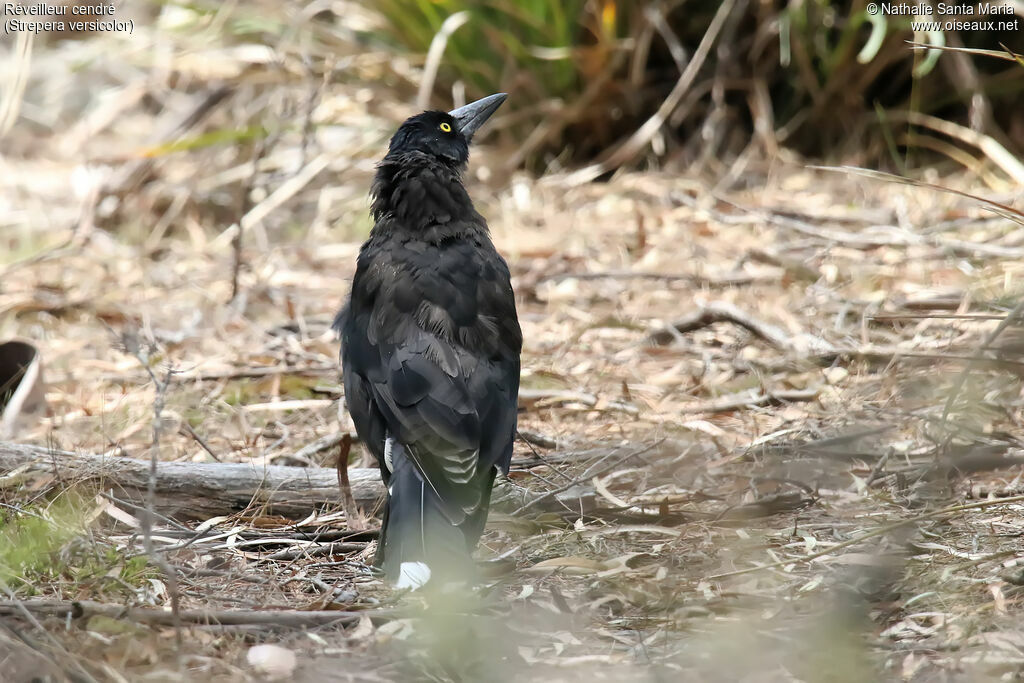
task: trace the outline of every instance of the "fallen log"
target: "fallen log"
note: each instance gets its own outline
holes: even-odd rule
[[[203,519],[248,509],[287,516],[305,516],[326,506],[340,507],[337,471],[332,468],[277,466],[258,466],[246,463],[202,463],[161,461],[157,468],[155,512],[179,519]],[[0,472],[9,473],[18,469],[18,477],[37,473],[49,473],[62,482],[90,482],[114,491],[117,497],[141,504],[147,487],[150,464],[149,460],[67,452],[0,441]],[[385,491],[377,468],[349,468],[349,479],[353,497],[365,510],[371,510]]]
[[[154,512],[180,521],[202,520],[247,510],[254,514],[270,514],[299,519],[326,509],[343,511],[337,471],[333,468],[256,465],[249,463],[204,463],[160,461],[157,466]],[[35,446],[0,441],[0,489],[16,485],[25,480],[48,476],[63,486],[87,482],[130,504],[143,506],[149,478],[150,460],[61,451]],[[596,511],[601,507],[588,480],[595,475],[594,468],[606,462],[624,462],[638,455],[673,450],[677,453],[690,448],[681,442],[659,442],[637,449],[622,447],[602,448],[552,455],[552,461],[575,460],[593,465],[575,479],[555,490],[544,493],[531,492],[503,478],[496,481],[491,509],[500,510],[570,511],[577,516],[581,510]],[[348,477],[353,499],[366,512],[372,512],[385,492],[378,468],[348,468]]]
[[[364,616],[380,619],[392,618],[398,614],[395,610],[383,609],[363,611],[322,611],[255,609],[190,609],[182,610],[176,614],[169,610],[147,607],[130,607],[84,600],[80,601],[46,600],[12,601],[0,601],[0,616],[20,616],[27,612],[71,620],[86,619],[97,616],[155,625],[173,625],[177,622],[183,624],[258,625],[294,627],[322,626],[329,624],[345,625],[357,622]]]

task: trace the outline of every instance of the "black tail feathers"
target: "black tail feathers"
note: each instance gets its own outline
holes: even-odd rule
[[[401,446],[395,442],[391,452],[393,469],[388,484],[388,495],[375,564],[384,570],[387,580],[399,588],[418,588],[426,583],[473,582],[475,578],[475,568],[471,556],[486,520],[486,508],[468,519],[461,525],[453,525],[443,512],[441,502],[431,487],[425,484]]]

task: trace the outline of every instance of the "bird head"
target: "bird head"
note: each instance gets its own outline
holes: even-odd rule
[[[434,157],[447,164],[460,167],[468,162],[469,146],[474,134],[507,98],[507,94],[499,92],[448,112],[438,111],[427,111],[406,120],[391,139],[388,156],[411,152],[420,152]]]

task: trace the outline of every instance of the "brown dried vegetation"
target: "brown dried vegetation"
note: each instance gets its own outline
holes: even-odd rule
[[[250,645],[271,642],[301,655],[291,680],[882,680],[1001,680],[1024,672],[1020,623],[1022,367],[1020,300],[1024,247],[1020,225],[960,195],[805,167],[786,153],[769,162],[749,158],[720,184],[695,175],[626,171],[603,183],[577,184],[571,176],[504,176],[498,150],[482,146],[471,163],[472,192],[513,270],[525,340],[520,439],[508,488],[527,492],[494,512],[480,553],[491,580],[475,599],[395,595],[367,570],[374,530],[353,531],[339,500],[304,519],[276,514],[263,491],[246,508],[196,522],[187,513],[152,517],[102,476],[68,480],[58,457],[0,475],[6,531],[25,518],[41,518],[50,543],[16,564],[3,553],[0,652],[15,672],[81,680],[259,680]],[[30,338],[43,354],[50,414],[17,440],[53,448],[145,460],[334,468],[339,431],[337,345],[327,327],[348,286],[359,243],[368,230],[366,189],[388,134],[408,112],[387,89],[389,55],[335,45],[344,73],[319,73],[301,61],[302,39],[328,40],[317,32],[286,36],[275,54],[244,46],[174,45],[163,73],[129,56],[145,37],[67,44],[35,56],[54,69],[43,77],[35,66],[27,86],[65,92],[57,109],[30,112],[37,124],[5,139],[0,338]],[[87,82],[71,66],[101,44],[126,58],[94,63]],[[950,176],[942,183],[976,192],[972,179]],[[986,197],[1011,205],[1015,196],[985,189]],[[103,99],[83,95],[98,83],[109,90]],[[356,446],[348,464],[369,465]]]

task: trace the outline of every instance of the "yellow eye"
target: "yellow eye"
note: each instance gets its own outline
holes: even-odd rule
[[[442,122],[439,127],[442,131],[447,133],[452,131],[452,128],[450,124],[446,122]]]

